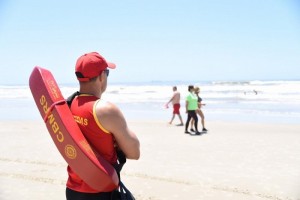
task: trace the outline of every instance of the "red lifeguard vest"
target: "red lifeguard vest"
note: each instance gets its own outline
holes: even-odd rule
[[[117,155],[115,147],[115,141],[113,135],[109,132],[103,128],[96,115],[95,109],[97,104],[100,100],[99,98],[91,95],[81,94],[74,98],[70,107],[72,113],[82,132],[91,146],[106,160],[113,165],[117,162]],[[97,193],[103,191],[97,191],[93,189],[88,185],[68,166],[68,176],[67,187],[73,190],[81,192],[92,193]]]

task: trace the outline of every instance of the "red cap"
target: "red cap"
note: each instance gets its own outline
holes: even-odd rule
[[[99,53],[95,52],[91,52],[83,55],[80,57],[78,59],[76,63],[75,69],[75,73],[79,81],[84,82],[88,81],[93,78],[99,76],[101,72],[105,70],[106,68],[110,68],[112,69],[116,68],[116,65],[112,63],[107,62]]]

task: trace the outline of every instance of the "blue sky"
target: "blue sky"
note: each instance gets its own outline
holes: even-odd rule
[[[0,80],[0,84],[27,84],[30,73],[35,65],[50,69],[59,83],[75,83],[74,66],[77,58],[85,52],[98,51],[107,59],[117,64],[117,69],[110,73],[110,82],[170,81],[245,80],[300,80],[300,3],[296,0],[184,0],[154,0],[148,1],[142,0],[102,1],[104,0],[66,1],[14,0],[10,1],[0,0],[0,51],[2,76]]]

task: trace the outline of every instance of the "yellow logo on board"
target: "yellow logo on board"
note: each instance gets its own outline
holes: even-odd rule
[[[75,159],[77,155],[76,149],[74,148],[75,147],[69,144],[68,143],[65,147],[65,154],[68,158],[73,159]]]
[[[53,80],[47,80],[46,84],[47,82],[47,86],[48,85],[53,97],[56,99],[62,98],[61,97],[61,95],[60,95],[58,87],[55,81]]]

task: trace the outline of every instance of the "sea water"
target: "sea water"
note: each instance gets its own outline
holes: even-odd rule
[[[187,89],[190,84],[200,87],[200,95],[206,105],[202,109],[207,120],[231,121],[285,123],[299,124],[300,120],[300,81],[212,81],[210,82],[195,82],[191,83],[185,82],[160,82],[138,83],[110,83],[105,93],[103,94],[102,99],[116,104],[122,111],[125,117],[129,120],[150,120],[169,121],[172,115],[172,107],[170,103],[168,110],[165,106],[173,94],[172,88],[175,84],[181,94],[181,113],[185,121],[186,118],[185,107],[185,98],[188,93]],[[33,120],[41,118],[31,94],[29,86],[25,85],[6,86],[0,86],[0,120]],[[78,89],[77,84],[58,84],[65,98],[66,98]]]

